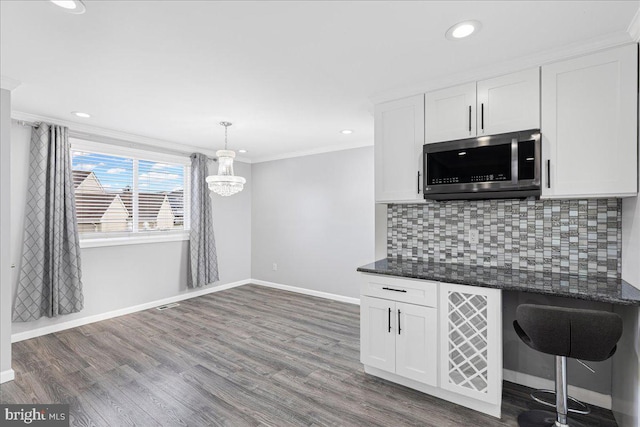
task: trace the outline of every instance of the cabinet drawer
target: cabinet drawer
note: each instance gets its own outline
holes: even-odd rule
[[[361,295],[382,298],[395,301],[406,302],[413,304],[432,307],[437,307],[438,301],[438,283],[425,280],[406,279],[382,275],[370,274],[361,274],[360,291]]]

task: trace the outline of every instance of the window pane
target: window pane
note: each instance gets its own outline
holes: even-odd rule
[[[132,199],[133,177],[133,159],[124,157],[72,150],[72,164],[77,216],[79,232],[121,232],[132,231],[133,205]]]
[[[138,226],[140,231],[155,230],[161,230],[184,229],[184,177],[185,166],[160,162],[140,160],[138,165],[139,209],[139,217]]]

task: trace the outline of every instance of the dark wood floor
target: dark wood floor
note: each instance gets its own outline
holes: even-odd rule
[[[208,295],[181,302],[179,307],[161,311],[153,309],[17,343],[13,346],[16,381],[0,385],[1,403],[70,403],[72,426],[259,426],[316,426],[333,425],[356,426],[516,426],[516,415],[530,404],[526,388],[505,382],[502,420],[497,419],[365,374],[359,360],[359,306],[250,285]],[[591,425],[615,426],[611,412],[599,410],[589,418]]]

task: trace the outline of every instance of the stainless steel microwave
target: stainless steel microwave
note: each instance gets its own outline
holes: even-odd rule
[[[518,132],[437,143],[425,144],[423,148],[424,172],[424,198],[438,200],[509,198],[539,197],[541,190],[541,147],[539,130],[529,130]]]

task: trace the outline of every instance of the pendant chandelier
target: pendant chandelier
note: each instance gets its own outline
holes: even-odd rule
[[[225,126],[225,149],[216,151],[218,159],[218,174],[206,177],[206,181],[211,191],[222,196],[230,196],[243,190],[246,179],[238,176],[234,176],[233,163],[235,156],[235,152],[231,150],[227,150],[227,128],[233,124],[229,122],[220,122],[220,125]]]

